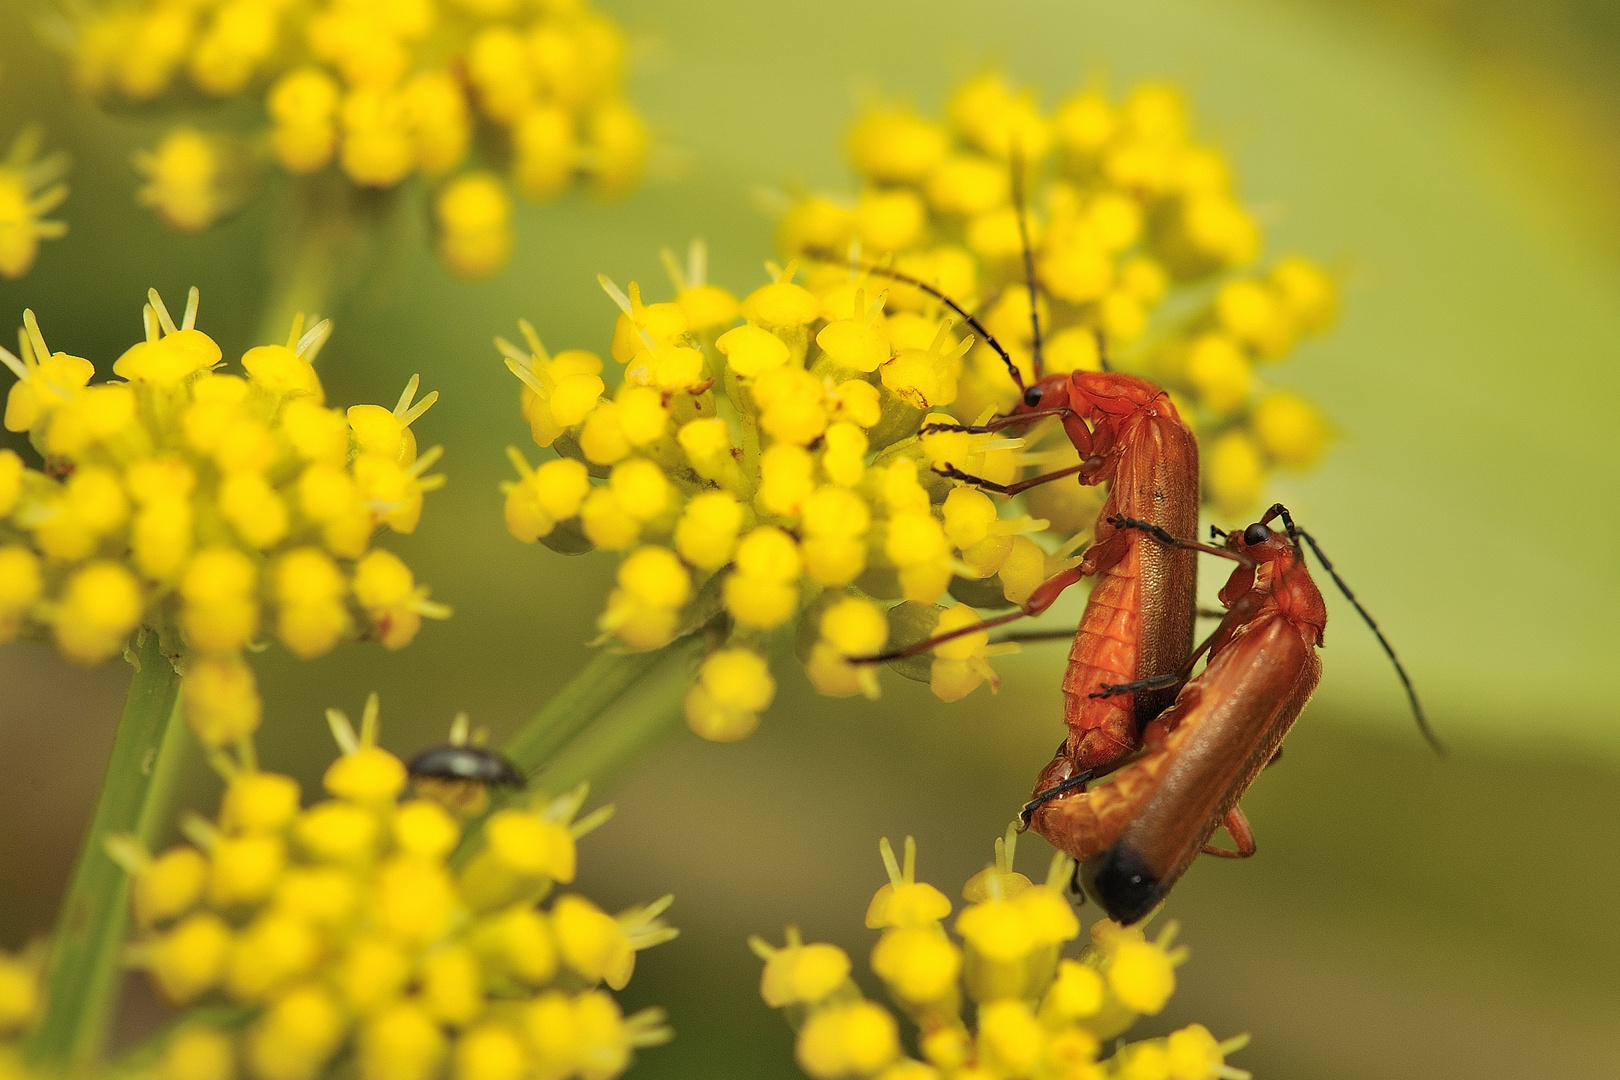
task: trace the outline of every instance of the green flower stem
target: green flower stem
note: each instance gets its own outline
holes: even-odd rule
[[[599,652],[577,676],[505,742],[501,752],[525,774],[534,778],[531,788],[558,795],[584,779],[597,783],[621,767],[671,725],[672,717],[678,717],[680,696],[692,682],[692,666],[704,654],[705,637],[697,632],[653,652],[621,654]],[[468,822],[451,865],[462,866],[482,844],[481,818]],[[489,810],[497,809],[513,798],[497,796]]]
[[[660,663],[620,702],[553,755],[531,785],[540,790],[555,793],[566,792],[586,780],[597,790],[681,722],[682,700],[693,682],[695,667],[707,647],[702,634],[693,634],[659,651]]]
[[[360,191],[339,178],[323,176],[292,179],[282,215],[275,226],[280,235],[270,240],[269,283],[254,344],[284,343],[294,317],[302,311],[307,325],[334,314],[334,309],[360,282],[379,242],[398,216],[393,212],[396,201],[390,193]]]
[[[599,652],[580,673],[506,741],[502,753],[527,775],[548,764],[555,753],[585,729],[658,665],[670,651],[679,647],[679,643],[654,652],[619,654]]]
[[[159,831],[159,808],[166,805],[182,763],[184,738],[177,707],[180,677],[161,648],[158,633],[146,631],[95,811],[59,913],[46,975],[46,998],[42,1022],[28,1038],[27,1054],[34,1063],[54,1067],[81,1067],[93,1062],[100,1050],[113,1009],[122,972],[120,962],[128,918],[129,876],[104,851],[104,840],[110,834],[133,833],[149,838]]]

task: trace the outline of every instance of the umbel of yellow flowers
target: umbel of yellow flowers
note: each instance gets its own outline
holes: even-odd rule
[[[613,994],[629,982],[637,952],[677,936],[661,919],[671,896],[612,916],[578,893],[551,894],[576,878],[576,842],[611,816],[611,806],[576,820],[586,788],[552,800],[537,796],[495,812],[464,840],[462,824],[438,802],[409,795],[406,765],[376,744],[378,700],[371,695],[358,733],[340,712],[327,713],[341,752],[322,777],[327,798],[303,807],[295,779],[256,768],[250,756],[214,755],[226,787],[215,818],[188,813],[180,824],[187,840],[154,856],[130,836],[113,837],[108,850],[133,874],[133,913],[138,932],[128,954],[168,1002],[186,1011],[157,1068],[162,1080],[224,1080],[238,1074],[258,1080],[315,1080],[340,1056],[373,1080],[425,1080],[446,1074],[470,1080],[612,1080],[629,1067],[635,1049],[668,1041],[662,1009],[646,1009],[626,1018]],[[458,866],[450,857],[468,842],[477,852]],[[247,1012],[226,1021],[222,1003]]]
[[[1334,287],[1324,271],[1296,257],[1259,272],[1260,228],[1235,197],[1223,158],[1193,138],[1179,96],[1164,86],[1141,87],[1119,105],[1085,90],[1050,115],[988,76],[959,89],[945,124],[886,109],[860,120],[851,143],[865,186],[853,201],[812,194],[785,211],[781,240],[794,259],[741,299],[707,280],[705,249],[695,244],[686,267],[665,253],[674,296],[661,302],[601,279],[619,312],[607,352],[616,371],[594,351],[549,352],[526,322],[521,343],[496,342],[521,385],[521,409],[535,444],[553,453],[537,465],[511,450],[518,479],[507,484],[506,521],[513,535],[572,555],[595,548],[623,553],[599,626],[612,647],[644,651],[704,629],[711,647],[685,703],[687,722],[704,737],[726,741],[748,735],[777,690],[766,656],[785,637],[822,694],[877,696],[877,671],[846,660],[968,624],[984,609],[1018,604],[1089,541],[1102,492],[1073,482],[1045,484],[1010,502],[935,473],[944,464],[1002,485],[1079,460],[1055,422],[1000,436],[933,429],[1010,411],[1018,391],[998,356],[935,297],[881,273],[886,262],[972,309],[1030,375],[1034,338],[1012,178],[1025,182],[1047,373],[1100,368],[1100,341],[1115,365],[1166,385],[1204,444],[1206,497],[1217,517],[1246,515],[1272,465],[1305,466],[1321,451],[1327,426],[1297,394],[1261,387],[1257,371],[1331,319]],[[995,679],[989,659],[1015,645],[993,645],[982,631],[893,666],[950,702]]]
[[[1239,198],[1229,162],[1219,149],[1198,138],[1182,95],[1171,85],[1147,82],[1116,102],[1095,87],[1071,95],[1051,111],[995,74],[982,74],[957,87],[940,122],[896,106],[870,108],[854,125],[848,145],[861,185],[853,199],[813,193],[792,203],[781,221],[781,242],[788,253],[858,251],[930,283],[975,312],[1029,376],[1034,337],[1013,185],[1022,179],[1047,372],[1097,367],[1101,339],[1115,368],[1146,376],[1170,390],[1204,446],[1205,496],[1216,513],[1235,522],[1253,509],[1269,468],[1309,466],[1324,447],[1328,428],[1311,406],[1289,391],[1269,385],[1262,372],[1288,357],[1297,342],[1326,328],[1336,309],[1334,283],[1315,263],[1296,255],[1265,262],[1261,225]],[[964,359],[956,413],[970,419],[988,404],[1006,412],[1017,393],[998,356],[981,341]],[[816,272],[833,281],[848,279],[848,271],[822,261]]]
[[[882,932],[869,957],[871,968],[889,994],[894,1010],[867,999],[852,979],[848,954],[831,944],[804,944],[792,926],[781,948],[754,937],[750,944],[765,963],[760,992],[767,1005],[781,1009],[797,1031],[796,1058],[812,1080],[1060,1080],[1248,1080],[1249,1073],[1225,1064],[1225,1057],[1248,1043],[1247,1035],[1218,1042],[1203,1025],[1193,1024],[1166,1037],[1127,1043],[1118,1041],[1140,1016],[1160,1013],[1175,990],[1175,967],[1186,959],[1186,949],[1173,946],[1174,922],[1149,940],[1140,929],[1099,920],[1076,957],[1063,956],[1082,928],[1061,888],[1074,864],[1058,852],[1043,884],[1012,870],[1015,832],[996,842],[996,863],[966,882],[961,895],[968,903],[951,923],[956,939],[945,929],[954,905],[944,893],[915,877],[916,844],[908,836],[902,866],[886,839],[879,845],[890,880],[877,891],[866,914],[866,927]],[[915,1057],[903,1045],[895,1011],[906,1018],[915,1031]]]
[[[286,343],[254,347],[241,356],[241,375],[222,371],[220,346],[195,326],[199,294],[194,289],[178,324],[154,290],[143,312],[146,335],[111,365],[116,378],[95,384],[90,360],[49,350],[33,313],[25,311],[17,355],[0,347],[0,359],[17,377],[6,398],[5,427],[28,435],[44,466],[32,469],[14,451],[0,450],[0,640],[49,636],[68,660],[91,665],[122,654],[140,629],[159,634],[165,651],[184,672],[181,697],[192,729],[210,747],[230,743],[254,731],[261,713],[254,678],[241,654],[255,642],[272,635],[300,658],[322,655],[344,639],[371,638],[394,650],[411,642],[425,617],[448,616],[398,557],[370,543],[379,526],[406,533],[415,530],[426,493],[444,482],[427,471],[442,453],[437,447],[419,455],[411,425],[437,398],[436,392],[417,402],[414,376],[395,408],[361,404],[345,411],[328,406],[313,361],[332,330],[329,322],[293,328]]]
[[[177,229],[203,229],[248,195],[252,160],[264,143],[279,168],[296,177],[334,172],[360,189],[389,189],[417,175],[432,184],[441,258],[458,275],[476,279],[497,271],[511,253],[510,200],[492,168],[504,170],[509,183],[530,199],[549,199],[581,181],[597,194],[621,194],[638,180],[647,148],[645,125],[622,95],[624,43],[618,27],[583,0],[318,0],[234,0],[214,5],[142,0],[84,8],[71,24],[69,59],[73,81],[91,99],[146,103],[187,98],[246,99],[259,123],[249,132],[176,127],[135,161],[145,183],[138,197]]]
[[[636,284],[626,293],[604,282],[622,309],[610,352],[625,369],[617,392],[607,397],[600,357],[576,350],[550,355],[525,323],[526,347],[497,342],[523,385],[523,409],[535,441],[562,454],[535,469],[513,449],[520,479],[507,485],[506,522],[516,537],[575,553],[595,547],[625,553],[600,623],[604,638],[631,650],[653,649],[723,616],[726,642],[710,654],[686,703],[687,720],[704,737],[731,741],[751,731],[776,690],[763,654],[772,635],[798,621],[800,650],[811,678],[823,692],[842,696],[879,691],[874,671],[846,663],[844,655],[879,649],[893,635],[924,637],[943,617],[933,602],[958,577],[1002,597],[1025,597],[1047,574],[1047,555],[1024,536],[1046,524],[1026,517],[1002,520],[988,495],[951,484],[930,470],[947,459],[984,469],[995,456],[1010,459],[1019,442],[953,434],[917,439],[920,424],[954,396],[954,368],[967,344],[946,320],[913,312],[886,319],[893,338],[877,336],[871,324],[884,321],[882,298],[848,297],[843,318],[831,317],[823,300],[796,282],[793,264],[742,301],[704,282],[700,245],[671,302],[645,304]],[[993,676],[983,635],[963,639],[915,672],[951,701]],[[876,351],[850,357],[839,337],[875,339]],[[960,606],[943,618],[972,620],[972,608]]]

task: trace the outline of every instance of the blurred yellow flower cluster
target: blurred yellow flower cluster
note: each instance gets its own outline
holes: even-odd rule
[[[68,187],[60,182],[67,169],[67,156],[59,153],[40,157],[41,133],[30,127],[17,136],[4,160],[0,160],[0,278],[14,280],[26,274],[37,258],[39,240],[61,237],[68,230],[65,223],[43,217],[67,199]]]
[[[626,1018],[611,993],[629,982],[637,951],[676,936],[660,919],[671,897],[612,916],[578,894],[562,893],[544,910],[538,903],[576,876],[576,841],[611,815],[608,807],[575,821],[587,791],[505,807],[485,820],[475,835],[476,853],[459,865],[450,858],[464,840],[458,818],[432,799],[409,797],[406,764],[376,745],[378,705],[371,696],[358,733],[340,712],[327,713],[342,753],[323,775],[328,798],[303,808],[295,779],[257,769],[250,754],[214,757],[227,785],[215,820],[190,815],[181,822],[189,842],[152,856],[128,835],[112,839],[108,851],[133,874],[133,914],[139,930],[129,954],[167,1000],[191,1013],[168,1044],[155,1074],[162,1080],[315,1080],[340,1056],[365,1080],[428,1080],[447,1071],[461,1080],[613,1080],[629,1066],[634,1049],[667,1041],[662,1011],[651,1008]],[[232,1022],[212,1001],[248,1007]]]
[[[525,322],[525,346],[496,342],[522,384],[521,407],[535,443],[559,455],[535,468],[513,449],[519,479],[506,485],[506,522],[514,536],[571,554],[597,548],[624,554],[599,628],[624,649],[649,651],[703,627],[718,633],[684,708],[691,727],[706,738],[729,742],[751,732],[776,691],[765,657],[771,637],[797,621],[799,655],[818,690],[836,696],[879,693],[875,672],[844,658],[881,649],[891,637],[921,639],[941,620],[974,620],[966,605],[946,611],[933,604],[954,582],[967,583],[1003,603],[1024,598],[1049,573],[1047,555],[1024,535],[1045,525],[1027,517],[1002,521],[989,497],[932,472],[945,458],[994,475],[1012,470],[1019,441],[951,432],[920,435],[927,421],[954,422],[942,409],[956,399],[956,371],[972,340],[957,337],[951,320],[905,308],[888,313],[881,283],[841,272],[798,285],[795,265],[769,269],[771,279],[741,300],[705,281],[703,247],[695,244],[687,268],[667,259],[676,290],[673,300],[646,304],[639,287],[602,283],[621,309],[609,349],[620,376],[605,381],[603,359],[579,349],[550,354]],[[992,676],[986,634],[956,640],[906,673],[930,681],[940,697],[955,701]]]
[[[866,259],[879,259],[935,287],[977,314],[1031,379],[1034,336],[1016,203],[1023,184],[1045,373],[1098,368],[1100,339],[1115,367],[1145,376],[1168,388],[1203,444],[1206,497],[1223,517],[1240,518],[1258,501],[1267,469],[1310,465],[1330,434],[1315,409],[1295,394],[1265,385],[1256,368],[1282,360],[1300,338],[1323,329],[1334,318],[1335,284],[1319,266],[1301,257],[1283,257],[1260,269],[1261,226],[1235,195],[1228,161],[1218,150],[1195,139],[1184,99],[1173,86],[1144,83],[1118,102],[1090,88],[1043,112],[1031,91],[1014,89],[993,73],[969,79],[954,91],[942,123],[900,108],[871,108],[855,123],[849,146],[863,189],[852,201],[814,193],[795,202],[781,220],[781,241],[790,256],[840,257],[854,245]],[[969,421],[988,407],[1006,413],[1016,402],[1016,389],[997,354],[981,341],[966,356],[955,412]]]
[[[188,722],[205,745],[222,746],[253,732],[261,714],[254,678],[241,653],[270,633],[301,658],[320,656],[345,638],[372,638],[395,650],[411,642],[424,617],[446,617],[398,556],[370,544],[379,525],[408,534],[419,522],[424,492],[442,485],[442,476],[426,475],[441,450],[419,454],[410,425],[436,400],[436,392],[414,402],[415,377],[394,409],[362,404],[344,411],[327,406],[313,361],[331,331],[330,322],[293,330],[286,344],[254,347],[241,356],[242,375],[220,371],[221,348],[195,325],[199,295],[194,288],[178,325],[154,290],[143,312],[146,336],[113,363],[113,380],[91,384],[95,366],[87,359],[49,350],[32,312],[25,312],[17,356],[0,347],[0,359],[17,377],[6,398],[5,428],[28,434],[44,469],[29,468],[15,451],[0,450],[0,640],[48,633],[67,659],[90,665],[122,654],[139,627],[156,633],[185,675],[181,692]]]
[[[445,180],[479,156],[507,171],[512,186],[531,199],[550,199],[581,179],[594,191],[611,195],[628,189],[639,178],[648,140],[642,120],[621,97],[625,44],[617,26],[582,0],[142,0],[93,8],[75,21],[69,60],[78,89],[94,99],[143,102],[195,93],[214,99],[245,97],[261,104],[266,123],[249,141],[177,127],[135,162],[146,181],[139,198],[184,231],[204,228],[243,199],[249,163],[263,143],[284,171],[297,177],[335,169],[358,187],[388,190],[417,173],[438,186],[435,207],[441,257],[453,272],[471,278],[486,276],[504,264],[510,252],[510,198],[493,174],[479,169]]]
[[[908,837],[902,866],[885,839],[880,847],[890,880],[875,894],[867,913],[865,926],[882,932],[869,961],[896,1008],[915,1027],[915,1057],[907,1052],[893,1011],[864,997],[852,978],[849,956],[832,944],[804,944],[792,927],[780,949],[756,938],[750,942],[765,964],[760,990],[766,1003],[783,1011],[797,1031],[796,1058],[813,1080],[954,1080],[1247,1080],[1250,1074],[1225,1064],[1225,1056],[1247,1044],[1246,1035],[1219,1043],[1202,1025],[1193,1024],[1166,1037],[1122,1044],[1116,1041],[1140,1016],[1160,1013],[1175,988],[1174,968],[1185,959],[1185,949],[1172,947],[1173,922],[1150,941],[1139,929],[1101,920],[1091,926],[1089,943],[1072,959],[1061,955],[1081,927],[1061,888],[1073,864],[1056,854],[1046,882],[1038,885],[1012,869],[1014,833],[1003,841],[997,840],[997,862],[968,881],[961,894],[968,903],[953,923],[959,942],[944,929],[953,904],[942,892],[915,878],[915,843]],[[963,1012],[968,1001],[974,1006],[971,1026]]]

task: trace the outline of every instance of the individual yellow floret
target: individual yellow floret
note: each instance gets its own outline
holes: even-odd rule
[[[53,632],[58,647],[67,658],[80,664],[94,664],[120,653],[129,635],[138,624],[142,613],[142,599],[138,582],[123,566],[109,561],[93,562],[77,571],[69,578],[53,622]]]
[[[477,172],[458,177],[445,186],[434,200],[434,216],[438,231],[437,247],[441,259],[458,276],[470,280],[486,279],[506,264],[512,248],[511,203],[503,187],[492,174]]]
[[[791,618],[797,608],[800,597],[797,581],[803,565],[802,556],[796,543],[788,533],[778,527],[766,525],[753,529],[739,543],[734,559],[735,569],[726,579],[722,594],[725,608],[741,626],[764,630],[779,626]]]
[[[864,114],[854,127],[850,136],[850,152],[857,169],[868,179],[882,183],[915,184],[928,177],[942,161],[948,148],[946,134],[940,127],[908,111],[893,109],[872,109]]]
[[[620,565],[617,577],[618,585],[609,598],[607,607],[597,623],[602,631],[614,634],[629,648],[643,650],[657,648],[671,640],[679,611],[690,595],[691,581],[689,573],[669,548],[647,545],[636,549]]]
[[[167,133],[153,151],[136,151],[134,166],[146,181],[137,194],[137,201],[151,208],[170,226],[183,232],[196,232],[205,229],[231,208],[230,193],[225,190],[228,152],[222,143],[190,128],[177,128]]]
[[[757,727],[760,713],[769,706],[775,695],[776,684],[763,657],[747,648],[728,648],[711,653],[704,661],[697,680],[684,699],[683,709],[689,726],[701,737],[717,742],[732,742],[747,736]]]
[[[1250,417],[1250,424],[1260,445],[1273,460],[1284,466],[1302,468],[1312,465],[1321,454],[1330,436],[1329,427],[1318,411],[1304,399],[1288,391],[1272,391],[1257,402]]]
[[[4,160],[0,162],[0,277],[10,280],[20,278],[31,268],[37,256],[39,240],[61,237],[68,230],[65,223],[46,219],[45,215],[62,203],[68,195],[67,185],[59,183],[67,168],[66,157],[60,154],[38,159],[41,137],[39,129],[29,128],[17,136]]]

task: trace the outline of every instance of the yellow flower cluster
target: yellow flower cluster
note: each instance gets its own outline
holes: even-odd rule
[[[1045,113],[1032,95],[986,73],[957,87],[942,123],[899,108],[872,108],[854,125],[849,146],[863,189],[851,202],[816,194],[797,201],[782,218],[781,239],[790,256],[841,257],[854,244],[866,259],[884,259],[974,311],[1017,361],[1027,382],[1032,374],[1034,336],[1017,202],[1021,185],[1030,207],[1027,220],[1046,373],[1099,368],[1099,338],[1116,368],[1148,377],[1170,390],[1203,444],[1206,497],[1223,517],[1242,517],[1258,501],[1266,471],[1274,466],[1303,467],[1316,459],[1330,434],[1324,420],[1299,395],[1266,386],[1255,370],[1283,359],[1300,338],[1322,330],[1334,317],[1335,285],[1325,271],[1306,259],[1286,256],[1259,270],[1260,225],[1238,200],[1224,155],[1194,137],[1184,100],[1173,86],[1145,83],[1117,102],[1096,89],[1082,90]],[[981,341],[968,355],[955,412],[968,421],[988,407],[1006,413],[1016,402],[1016,389],[997,354]]]
[[[428,1080],[447,1071],[461,1080],[613,1080],[629,1066],[634,1049],[668,1041],[661,1009],[626,1017],[606,987],[622,990],[632,975],[636,952],[677,936],[660,918],[671,897],[612,916],[577,894],[563,893],[544,910],[538,903],[575,878],[577,840],[611,816],[608,807],[575,821],[587,790],[506,807],[482,822],[474,855],[458,865],[450,856],[465,844],[457,817],[431,798],[409,797],[406,765],[376,744],[378,703],[371,695],[358,733],[340,712],[327,713],[341,753],[322,778],[328,798],[303,808],[295,779],[257,769],[250,754],[213,759],[227,781],[219,813],[213,822],[192,814],[181,825],[190,842],[151,856],[131,837],[113,838],[108,851],[133,874],[132,903],[138,933],[129,953],[170,1003],[197,1011],[169,1043],[157,1072],[161,1080],[227,1080],[240,1072],[257,1080],[314,1080],[339,1056],[350,1059],[361,1080]],[[227,1029],[205,1005],[220,1000],[249,1008],[249,1013]]]
[[[398,556],[370,544],[379,525],[407,534],[417,526],[425,492],[442,485],[443,476],[426,475],[441,449],[419,453],[410,425],[436,400],[436,392],[416,402],[414,377],[394,409],[362,404],[344,411],[327,406],[313,361],[332,329],[329,322],[291,332],[287,344],[253,347],[241,357],[242,375],[220,371],[221,348],[195,325],[199,293],[194,288],[178,325],[154,290],[143,312],[146,336],[112,363],[115,379],[93,384],[94,366],[87,359],[49,350],[32,312],[25,312],[17,356],[0,347],[0,359],[17,377],[6,398],[5,428],[27,433],[44,469],[29,468],[14,451],[0,450],[0,642],[23,634],[51,636],[67,659],[90,665],[121,654],[139,627],[156,632],[185,675],[181,693],[189,723],[205,745],[225,745],[254,731],[261,713],[254,678],[241,653],[270,633],[300,658],[319,656],[347,637],[372,638],[395,650],[411,642],[425,617],[447,617]]]
[[[622,96],[625,43],[617,26],[583,0],[315,0],[141,0],[93,9],[77,21],[69,60],[77,87],[92,98],[144,102],[194,91],[212,99],[246,96],[263,103],[270,152],[285,172],[299,177],[334,169],[359,187],[388,189],[417,173],[436,184],[467,164],[475,140],[496,146],[513,186],[530,199],[550,199],[581,179],[599,194],[620,194],[638,180],[648,142],[643,122]],[[201,230],[240,201],[246,151],[226,140],[179,128],[136,162],[147,182],[139,197],[177,229]],[[497,271],[510,253],[510,203],[505,187],[486,172],[474,171],[442,183],[435,202],[441,257],[455,273],[475,279]]]
[[[61,204],[67,197],[68,187],[60,181],[67,168],[67,157],[61,153],[40,157],[41,137],[39,130],[30,128],[18,135],[0,166],[0,278],[14,280],[26,274],[37,258],[39,240],[61,237],[67,230],[66,223],[45,219],[45,215]]]
[[[509,367],[522,382],[521,407],[535,443],[558,454],[535,468],[515,449],[509,452],[521,478],[505,485],[507,525],[516,537],[572,554],[596,548],[625,553],[599,628],[624,649],[649,651],[706,626],[716,642],[684,704],[688,723],[703,737],[728,742],[752,732],[777,687],[764,658],[773,637],[798,620],[797,646],[812,683],[829,695],[878,694],[876,674],[845,657],[880,650],[891,637],[921,639],[937,624],[965,624],[977,617],[963,604],[946,611],[933,603],[949,588],[970,587],[1001,602],[1025,597],[1047,574],[1047,556],[1024,535],[1045,525],[1028,517],[1003,521],[989,497],[932,472],[945,456],[989,473],[1009,473],[1019,441],[958,433],[919,434],[927,420],[948,422],[958,373],[972,338],[958,338],[952,322],[915,304],[890,311],[882,282],[842,270],[795,283],[796,265],[770,269],[770,280],[741,300],[705,280],[703,247],[695,244],[686,269],[667,259],[676,290],[672,301],[646,304],[636,282],[625,291],[602,279],[620,310],[609,351],[620,375],[605,381],[602,357],[579,349],[550,354],[526,322],[524,347],[496,339]],[[994,676],[985,659],[995,651],[983,633],[959,639],[907,671],[953,701]]]
[[[915,843],[908,837],[902,866],[885,839],[880,847],[890,880],[877,892],[867,912],[866,926],[882,932],[869,961],[896,1008],[915,1028],[916,1057],[908,1054],[893,1012],[863,995],[850,976],[851,964],[844,951],[830,944],[803,944],[793,927],[780,949],[756,937],[750,944],[765,963],[760,992],[768,1006],[783,1009],[797,1030],[796,1055],[801,1068],[815,1080],[954,1080],[1248,1080],[1249,1073],[1225,1064],[1225,1056],[1247,1044],[1247,1035],[1219,1042],[1202,1025],[1193,1024],[1166,1037],[1125,1044],[1115,1042],[1140,1016],[1160,1013],[1175,988],[1174,968],[1185,959],[1185,949],[1172,947],[1173,922],[1151,941],[1139,930],[1104,921],[1092,924],[1089,943],[1072,959],[1061,955],[1081,927],[1061,888],[1073,864],[1056,854],[1046,882],[1038,885],[1012,869],[1015,833],[997,841],[997,862],[967,882],[962,897],[969,902],[953,923],[959,942],[944,929],[953,904],[941,891],[915,879]],[[974,1005],[974,1024],[964,1018],[965,1001]]]

